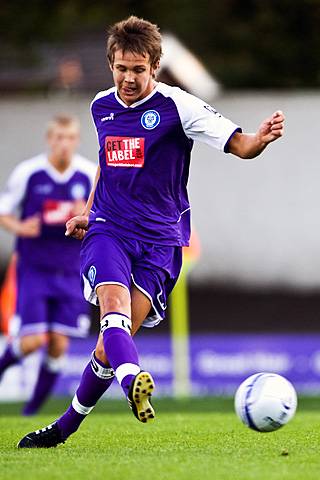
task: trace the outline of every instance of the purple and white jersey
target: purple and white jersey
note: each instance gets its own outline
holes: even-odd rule
[[[242,131],[239,127],[224,117],[208,104],[178,88],[159,83],[150,95],[128,107],[119,97],[115,87],[97,94],[91,105],[93,119],[96,127],[99,143],[99,157],[101,173],[97,186],[90,221],[92,229],[97,221],[105,223],[108,230],[129,237],[157,244],[176,246],[188,245],[190,233],[190,208],[187,190],[189,172],[190,156],[194,140],[199,140],[222,151],[228,151],[228,142],[235,131]]]
[[[36,238],[18,238],[16,249],[19,255],[19,264],[26,266],[31,266],[35,268],[57,270],[61,272],[73,272],[78,274],[80,266],[79,261],[80,242],[72,238],[65,237],[65,222],[72,217],[78,202],[85,202],[89,196],[96,170],[96,165],[79,155],[75,155],[69,168],[63,173],[58,172],[49,162],[46,154],[42,154],[33,158],[20,163],[13,171],[8,180],[5,191],[0,195],[0,215],[7,215],[14,214],[18,209],[21,220],[34,215],[39,215],[41,222],[41,235]]]

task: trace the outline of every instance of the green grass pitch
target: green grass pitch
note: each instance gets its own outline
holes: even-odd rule
[[[20,417],[18,413],[20,406],[0,404],[0,480],[52,480],[87,480],[103,479],[108,480],[186,480],[190,479],[209,480],[309,480],[319,478],[320,466],[320,415],[318,399],[301,399],[297,415],[292,422],[277,432],[263,434],[251,431],[240,423],[233,412],[232,399],[206,399],[184,401],[155,400],[157,417],[153,424],[140,424],[128,410],[124,401],[103,401],[83,424],[80,430],[64,444],[55,449],[19,450],[14,446],[25,433],[50,423],[67,406],[67,400],[51,401],[41,415],[31,418]]]

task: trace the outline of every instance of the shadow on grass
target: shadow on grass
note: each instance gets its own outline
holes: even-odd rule
[[[215,397],[205,397],[201,398],[176,399],[166,398],[155,399],[154,404],[159,411],[166,412],[182,413],[189,412],[195,413],[220,412],[224,412],[228,413],[233,411],[233,398]],[[70,402],[70,398],[51,398],[41,410],[39,413],[56,417],[62,414],[66,409]],[[104,399],[99,402],[94,411],[98,413],[118,413],[127,412],[128,407],[125,401],[121,399],[117,400],[113,400]],[[310,411],[319,411],[319,397],[299,397],[299,410]],[[11,416],[19,415],[22,409],[23,404],[15,402],[13,403],[0,403],[0,416]]]

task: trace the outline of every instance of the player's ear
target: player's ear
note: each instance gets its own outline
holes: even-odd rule
[[[153,63],[155,64],[151,65],[151,75],[155,78],[156,75],[158,70],[160,67],[160,60],[157,61]]]

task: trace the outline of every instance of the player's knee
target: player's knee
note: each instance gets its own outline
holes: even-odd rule
[[[130,315],[131,306],[131,302],[130,293],[127,289],[121,286],[115,285],[102,285],[97,290],[97,295],[98,295],[101,314],[103,317],[106,313],[113,312],[117,312],[125,314],[128,316]]]
[[[123,297],[115,295],[104,296],[104,301],[100,302],[101,314],[102,316],[107,313],[110,312],[119,312],[123,313],[127,312],[128,308],[128,303],[127,299],[124,299]]]
[[[25,355],[26,355],[35,351],[41,347],[46,343],[46,339],[44,335],[42,334],[38,334],[40,335],[28,335],[21,338],[20,349],[21,347],[21,352]]]
[[[53,357],[56,358],[64,355],[67,349],[68,348],[64,345],[51,345],[49,349],[48,347],[48,354]]]
[[[48,354],[51,356],[56,358],[61,356],[65,353],[68,348],[69,344],[69,338],[64,335],[52,333],[49,335],[48,348]]]

